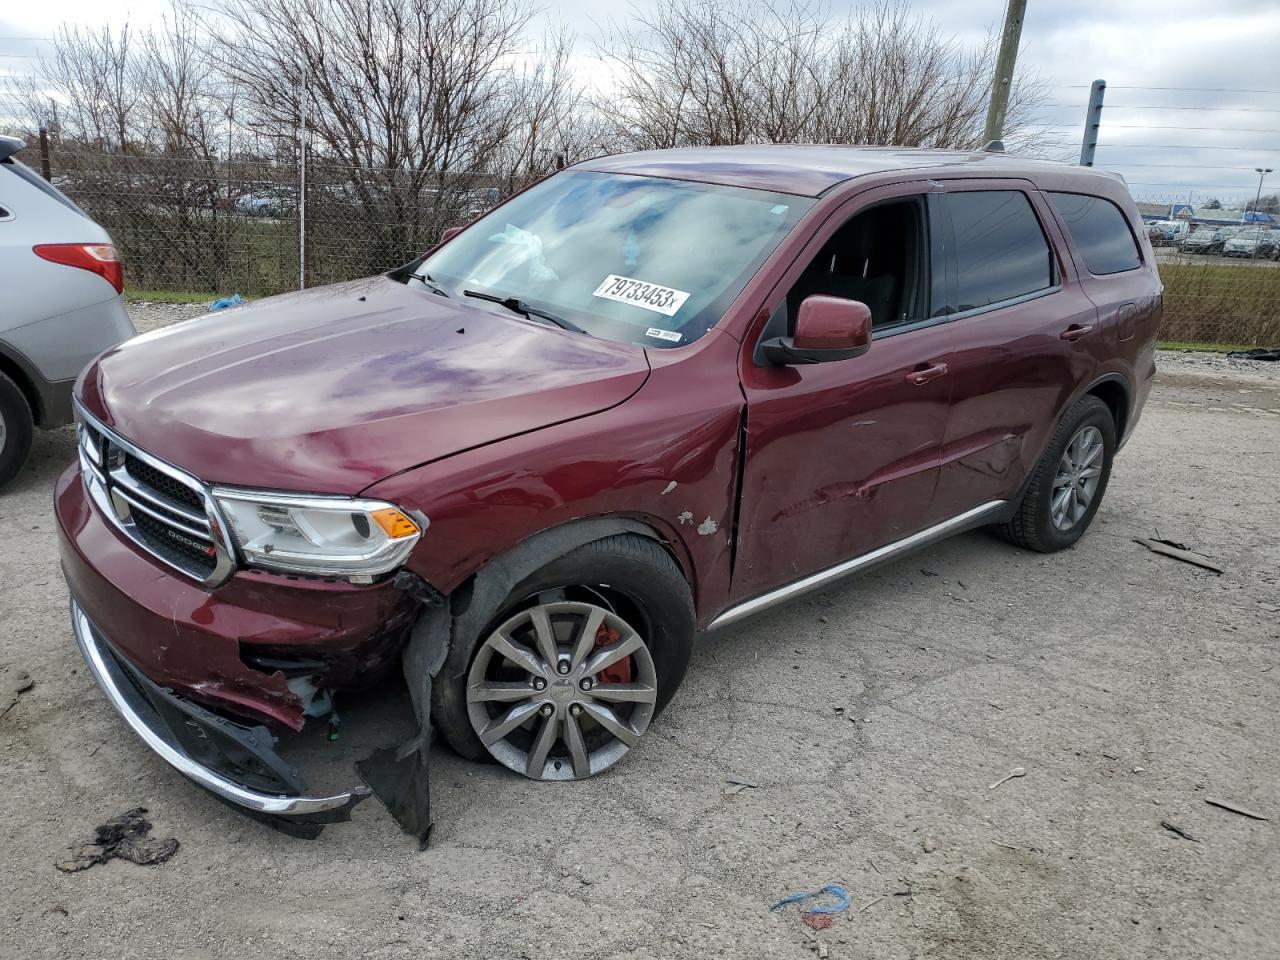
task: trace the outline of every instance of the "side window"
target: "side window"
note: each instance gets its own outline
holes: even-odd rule
[[[970,191],[945,194],[945,200],[953,226],[955,246],[957,310],[966,311],[1043,290],[1054,285],[1053,257],[1043,231],[1027,196],[1020,191]]]
[[[911,197],[879,204],[857,214],[836,232],[810,264],[787,296],[788,327],[792,330],[800,302],[810,295],[823,294],[863,302],[871,309],[874,330],[898,326],[928,317],[927,274],[927,236],[923,198]]]
[[[1107,275],[1135,269],[1141,266],[1141,258],[1135,240],[1125,217],[1118,207],[1109,200],[1092,196],[1067,193],[1047,193],[1051,203],[1066,225],[1073,244],[1079,252],[1088,270],[1094,275]]]

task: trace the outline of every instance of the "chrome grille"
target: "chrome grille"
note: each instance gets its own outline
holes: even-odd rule
[[[235,567],[226,529],[205,486],[194,477],[142,451],[100,423],[78,406],[80,458],[84,480],[96,507],[130,539],[165,564],[198,581],[209,584],[222,583]]]

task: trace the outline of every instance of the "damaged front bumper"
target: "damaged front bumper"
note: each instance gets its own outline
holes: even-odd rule
[[[326,823],[349,821],[352,808],[372,793],[366,785],[332,795],[308,795],[299,774],[274,751],[273,738],[265,727],[244,725],[226,719],[155,684],[130,663],[95,626],[73,598],[70,605],[73,628],[78,645],[94,677],[110,702],[142,740],[175,769],[225,802],[259,816],[298,836],[316,836]]]

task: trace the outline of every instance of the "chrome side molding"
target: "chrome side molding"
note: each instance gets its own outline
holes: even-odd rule
[[[968,528],[979,525],[1002,510],[1008,501],[998,500],[988,502],[910,536],[820,571],[725,610],[708,625],[707,630],[717,629],[787,601],[795,597],[828,585],[842,578],[894,559]]]

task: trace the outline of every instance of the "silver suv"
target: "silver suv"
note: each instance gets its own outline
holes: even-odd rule
[[[109,235],[67,197],[13,157],[25,144],[13,137],[0,137],[0,362],[0,487],[12,479],[22,467],[30,450],[34,426],[53,427],[71,422],[71,389],[78,374],[96,355],[135,334],[122,300],[123,271]]]

